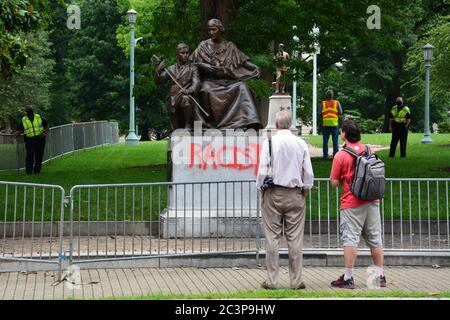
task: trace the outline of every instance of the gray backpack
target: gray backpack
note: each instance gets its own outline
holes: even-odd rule
[[[343,150],[355,157],[356,157],[355,170],[354,176],[350,185],[351,193],[360,200],[373,200],[380,199],[384,196],[385,190],[385,165],[383,161],[379,159],[377,155],[371,153],[369,147],[366,145],[365,154],[362,155],[357,153],[349,147],[344,147]]]

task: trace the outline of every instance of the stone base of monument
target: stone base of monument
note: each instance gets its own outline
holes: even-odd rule
[[[258,169],[258,162],[262,145],[265,138],[261,133],[251,130],[246,131],[240,130],[212,130],[196,132],[176,132],[170,137],[169,161],[170,180],[173,184],[169,187],[168,198],[168,207],[161,215],[161,233],[163,237],[227,237],[254,236],[256,231],[257,193],[255,182]]]
[[[292,113],[292,97],[288,94],[275,94],[269,97],[269,109],[267,126],[260,132],[265,136],[272,135],[276,134],[277,131],[275,121],[276,123],[276,114],[281,111],[288,111]],[[295,127],[291,127],[290,130],[295,135],[299,135],[299,130]]]
[[[257,233],[257,224],[261,221],[257,217],[257,210],[246,211],[234,210],[221,210],[217,211],[201,210],[181,210],[166,209],[161,218],[162,225],[161,238],[200,238],[226,238],[255,237]],[[262,231],[261,226],[259,226],[259,235]]]
[[[265,129],[275,129],[275,122],[276,114],[281,111],[287,111],[292,112],[292,97],[288,94],[275,94],[269,97],[269,107],[268,120],[267,125]]]

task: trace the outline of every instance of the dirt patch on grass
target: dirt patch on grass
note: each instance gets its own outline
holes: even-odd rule
[[[431,170],[431,171],[438,172],[450,172],[450,167],[441,167],[443,168],[439,168]]]
[[[436,145],[438,146],[441,147],[450,147],[450,144],[444,144],[440,145]]]
[[[142,166],[130,167],[130,169],[141,170],[150,170],[161,169],[165,169],[167,168],[167,164],[149,164],[151,165]]]

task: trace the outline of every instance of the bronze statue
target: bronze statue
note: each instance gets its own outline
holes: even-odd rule
[[[167,96],[166,107],[170,115],[171,128],[174,130],[179,128],[192,129],[194,120],[201,117],[196,113],[200,111],[194,107],[199,104],[192,95],[195,95],[200,87],[200,81],[198,67],[189,61],[189,48],[185,43],[180,43],[177,47],[177,51],[178,63],[165,68],[164,60],[160,62],[156,70],[157,81],[161,83],[170,79],[172,82]],[[159,60],[155,55],[151,60]]]
[[[284,48],[284,44],[280,42],[279,47],[279,48],[273,59],[275,60],[277,65],[276,74],[276,84],[275,93],[285,93],[286,91],[286,77],[288,69],[287,64],[288,59],[289,61],[289,54],[283,50]]]
[[[235,44],[222,38],[222,35],[225,30],[220,20],[216,19],[211,19],[208,23],[208,32],[211,38],[201,42],[192,54],[191,59],[199,69],[201,80],[201,88],[199,94],[201,104],[211,116],[202,119],[206,127],[235,129],[240,128],[260,128],[261,125],[252,94],[243,80],[259,76],[259,68],[250,62],[248,57],[237,48]]]

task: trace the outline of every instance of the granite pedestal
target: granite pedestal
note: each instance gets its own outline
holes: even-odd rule
[[[173,184],[169,189],[168,207],[161,217],[162,225],[162,236],[166,238],[177,237],[251,237],[256,235],[258,199],[255,181],[258,170],[258,164],[261,147],[263,142],[266,137],[253,130],[244,131],[240,130],[221,130],[197,131],[192,132],[177,131],[171,136],[169,154],[170,180]]]

